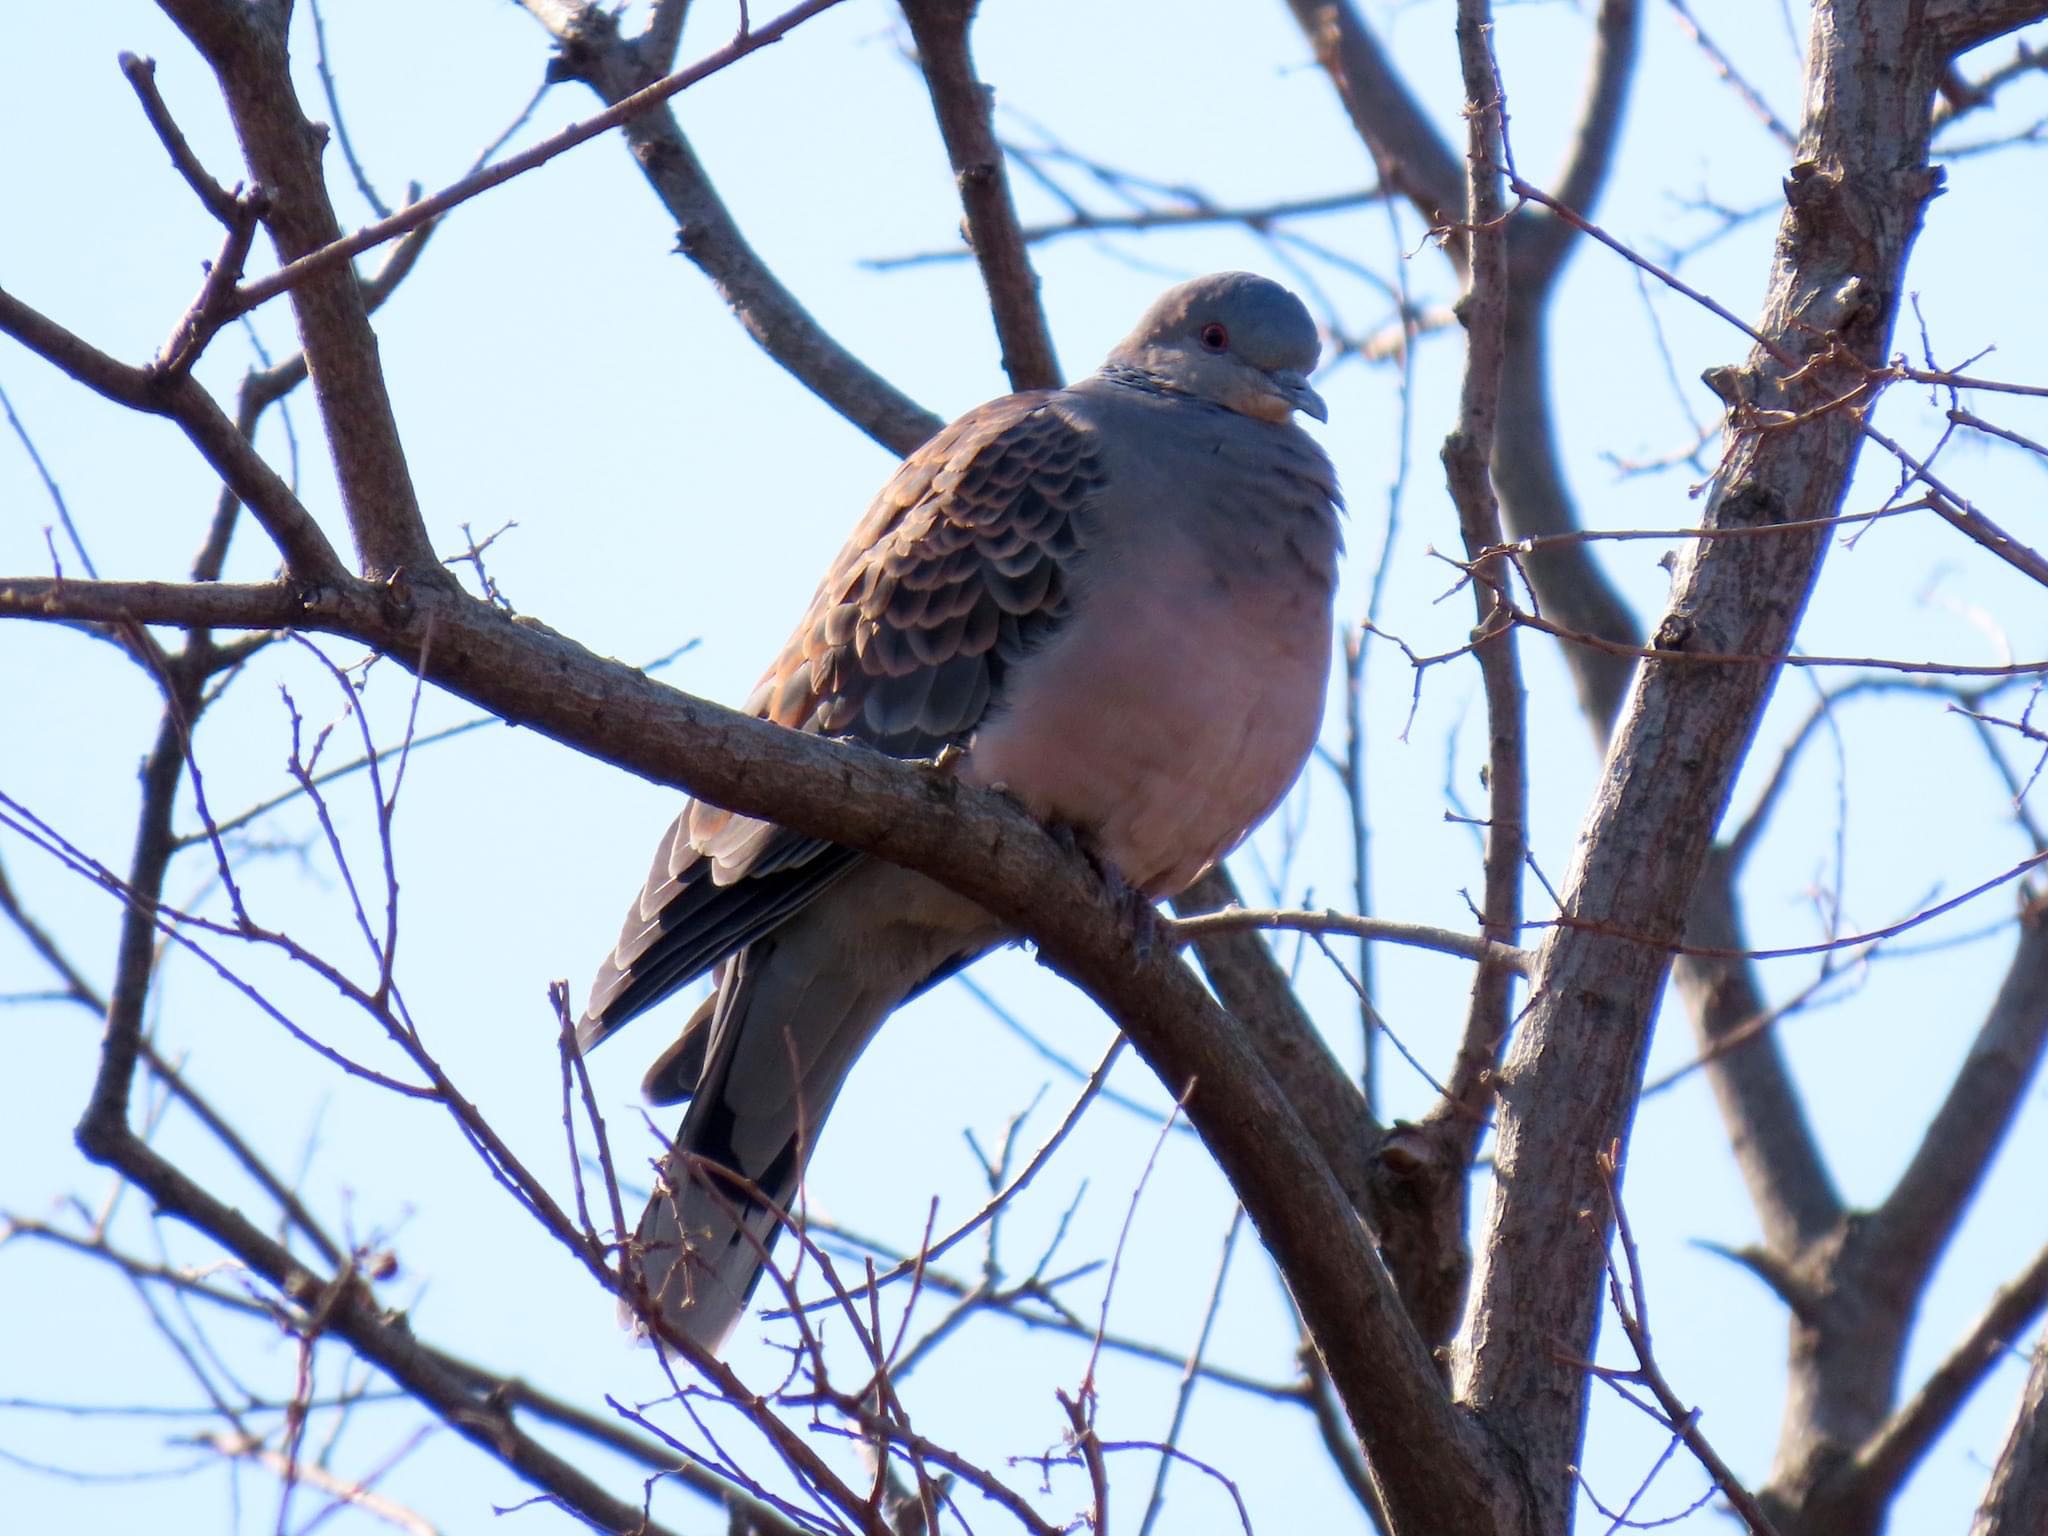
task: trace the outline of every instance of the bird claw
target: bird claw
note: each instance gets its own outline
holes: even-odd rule
[[[1134,952],[1140,962],[1149,961],[1155,949],[1166,944],[1161,915],[1156,904],[1139,889],[1129,884],[1111,867],[1105,869],[1124,925],[1129,934]]]
[[[1055,841],[1067,850],[1080,853],[1088,862],[1104,886],[1122,927],[1129,937],[1135,954],[1141,962],[1149,959],[1154,949],[1165,943],[1161,916],[1155,902],[1140,889],[1129,882],[1118,867],[1100,852],[1084,830],[1067,823],[1050,823],[1048,829]]]

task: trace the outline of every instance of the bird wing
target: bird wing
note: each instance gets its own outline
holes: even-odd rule
[[[747,712],[794,729],[861,742],[898,758],[922,758],[969,737],[1001,694],[1007,670],[1058,627],[1069,612],[1074,566],[1084,551],[1083,507],[1102,490],[1104,471],[1089,432],[1039,392],[1008,396],[967,413],[910,456],[878,495],[821,583],[801,623],[744,705]],[[667,831],[613,953],[601,966],[578,1034],[585,1048],[792,916],[857,864],[857,852],[699,801],[691,801]]]

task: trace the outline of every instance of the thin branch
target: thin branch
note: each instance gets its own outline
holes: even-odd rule
[[[1724,51],[1706,33],[1683,0],[1666,0],[1682,29],[1698,49],[1718,77],[1723,80],[1785,150],[1796,148],[1797,136],[1779,118],[1763,97],[1734,66]]]
[[[769,356],[835,410],[893,453],[906,455],[945,424],[867,366],[820,326],[749,244],[670,110],[642,111],[625,117],[647,83],[646,62],[632,43],[619,34],[615,13],[592,5],[557,6],[525,1],[562,47],[551,71],[556,77],[583,80],[613,107],[604,116],[624,116],[624,135],[639,168],[677,227],[677,248],[707,276],[741,325]]]
[[[1854,1507],[1884,1508],[1995,1366],[2015,1349],[2020,1335],[2048,1306],[2048,1249],[2043,1249],[2019,1276],[1999,1289],[1969,1332],[1913,1394],[1856,1453],[1852,1461],[1837,1474],[1822,1497]]]
[[[251,1177],[275,1200],[289,1223],[303,1233],[330,1266],[341,1267],[346,1256],[300,1199],[297,1193],[266,1164],[231,1123],[190,1085],[182,1070],[165,1061],[148,1040],[140,1042],[141,1058],[158,1081],[193,1114]]]
[[[803,23],[835,5],[840,0],[806,0],[692,64],[625,96],[599,113],[501,161],[477,171],[383,219],[299,255],[265,277],[242,286],[236,293],[236,312],[246,312],[438,216],[488,190],[532,170],[627,121],[780,39]]]
[[[1511,165],[1504,100],[1491,42],[1492,14],[1487,0],[1460,0],[1456,32],[1466,100],[1466,288],[1460,304],[1468,345],[1456,424],[1442,447],[1442,459],[1468,560],[1476,619],[1474,648],[1486,702],[1488,758],[1482,933],[1495,944],[1510,945],[1521,928],[1523,867],[1527,848],[1527,753],[1522,686],[1512,624],[1500,621],[1511,604],[1509,563],[1483,553],[1502,544],[1501,519],[1491,480],[1513,274],[1502,182]],[[1514,971],[1483,962],[1473,981],[1468,1010],[1444,1101],[1431,1116],[1457,1122],[1468,1156],[1487,1121],[1494,1075],[1512,1024]],[[1619,0],[1632,36],[1633,3]],[[1609,111],[1619,111],[1618,86],[1595,96],[1614,95]],[[1586,152],[1603,163],[1607,152],[1594,145]]]
[[[151,126],[166,149],[175,168],[208,212],[225,227],[232,222],[236,196],[221,185],[201,164],[165,104],[155,82],[156,61],[123,51],[117,58],[118,65],[134,91]]]
[[[1700,1411],[1685,1404],[1659,1368],[1654,1355],[1639,1253],[1619,1193],[1617,1151],[1611,1150],[1598,1159],[1606,1182],[1606,1215],[1624,1255],[1627,1282],[1609,1254],[1607,1265],[1610,1305],[1637,1362],[1635,1370],[1624,1373],[1593,1369],[1607,1379],[1623,1376],[1644,1386],[1656,1401],[1658,1421],[1688,1448],[1713,1480],[1753,1536],[1776,1536],[1775,1528],[1753,1496],[1699,1429]]]
[[[1023,226],[1019,234],[1026,244],[1043,243],[1074,235],[1157,231],[1229,224],[1261,232],[1282,221],[1353,210],[1384,200],[1377,188],[1362,191],[1271,202],[1265,204],[1224,207],[1205,204],[1189,207],[1150,208],[1119,214],[1079,210],[1070,219],[1056,223]],[[862,260],[861,265],[874,272],[971,259],[973,251],[957,247]]]
[[[1168,933],[1200,945],[1205,936],[1245,930],[1281,930],[1308,933],[1342,934],[1449,955],[1526,976],[1533,960],[1530,952],[1488,937],[1392,919],[1370,918],[1329,910],[1317,911],[1231,907],[1213,911],[1199,911],[1169,921]]]
[[[1177,1389],[1174,1409],[1163,1444],[1170,1449],[1177,1446],[1199,1376],[1199,1371],[1219,1310],[1237,1239],[1243,1220],[1243,1207],[1234,1205],[1200,1328]],[[1138,1535],[1149,1536],[1164,1505],[1165,1488],[1172,1457],[1162,1453]]]
[[[376,191],[356,153],[352,139],[347,130],[338,90],[329,62],[324,17],[319,0],[309,0],[308,7],[311,16],[315,46],[315,67],[332,120],[334,133],[345,162],[360,194],[377,217],[388,217],[391,210]]]
[[[91,557],[84,545],[60,485],[50,471],[27,428],[21,420],[4,388],[0,388],[0,407],[43,485],[58,519],[72,548],[89,578],[97,579],[99,574]]]
[[[412,1536],[436,1536],[436,1528],[415,1510],[370,1490],[363,1481],[342,1478],[319,1465],[277,1450],[256,1437],[245,1433],[214,1431],[191,1437],[190,1443],[202,1445],[231,1460],[249,1460],[276,1474],[288,1487],[296,1482],[330,1495],[334,1500]]]
[[[1061,373],[1007,179],[1003,152],[992,129],[992,92],[976,78],[968,34],[979,0],[903,0],[903,7],[964,209],[964,234],[980,268],[1002,350],[1004,367],[1014,391],[1058,387]]]

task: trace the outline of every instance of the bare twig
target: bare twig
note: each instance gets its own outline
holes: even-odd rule
[[[1627,1281],[1610,1254],[1607,1265],[1610,1304],[1637,1361],[1634,1371],[1618,1372],[1589,1367],[1604,1377],[1636,1381],[1649,1391],[1658,1407],[1658,1421],[1681,1440],[1706,1470],[1753,1536],[1775,1536],[1775,1528],[1751,1495],[1699,1429],[1699,1411],[1685,1404],[1656,1365],[1647,1315],[1647,1304],[1638,1251],[1619,1196],[1618,1147],[1600,1155],[1599,1165],[1606,1183],[1608,1215],[1625,1259]]]
[[[241,286],[235,294],[235,313],[247,312],[313,278],[460,205],[483,192],[530,171],[625,122],[759,50],[777,42],[805,21],[837,4],[840,0],[804,0],[799,4],[699,60],[640,89],[597,114],[495,164],[479,170],[385,218],[307,252],[263,278]]]

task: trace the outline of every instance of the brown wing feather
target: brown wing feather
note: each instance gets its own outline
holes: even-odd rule
[[[820,584],[802,621],[743,708],[790,728],[863,742],[899,758],[925,757],[969,736],[1001,693],[1007,669],[1054,630],[1068,612],[1073,565],[1083,550],[1082,508],[1100,486],[1103,474],[1087,434],[1039,393],[1005,397],[962,417],[908,458],[878,495]],[[669,829],[616,948],[597,976],[580,1032],[587,1046],[788,918],[855,865],[851,851],[701,802],[691,802]]]

